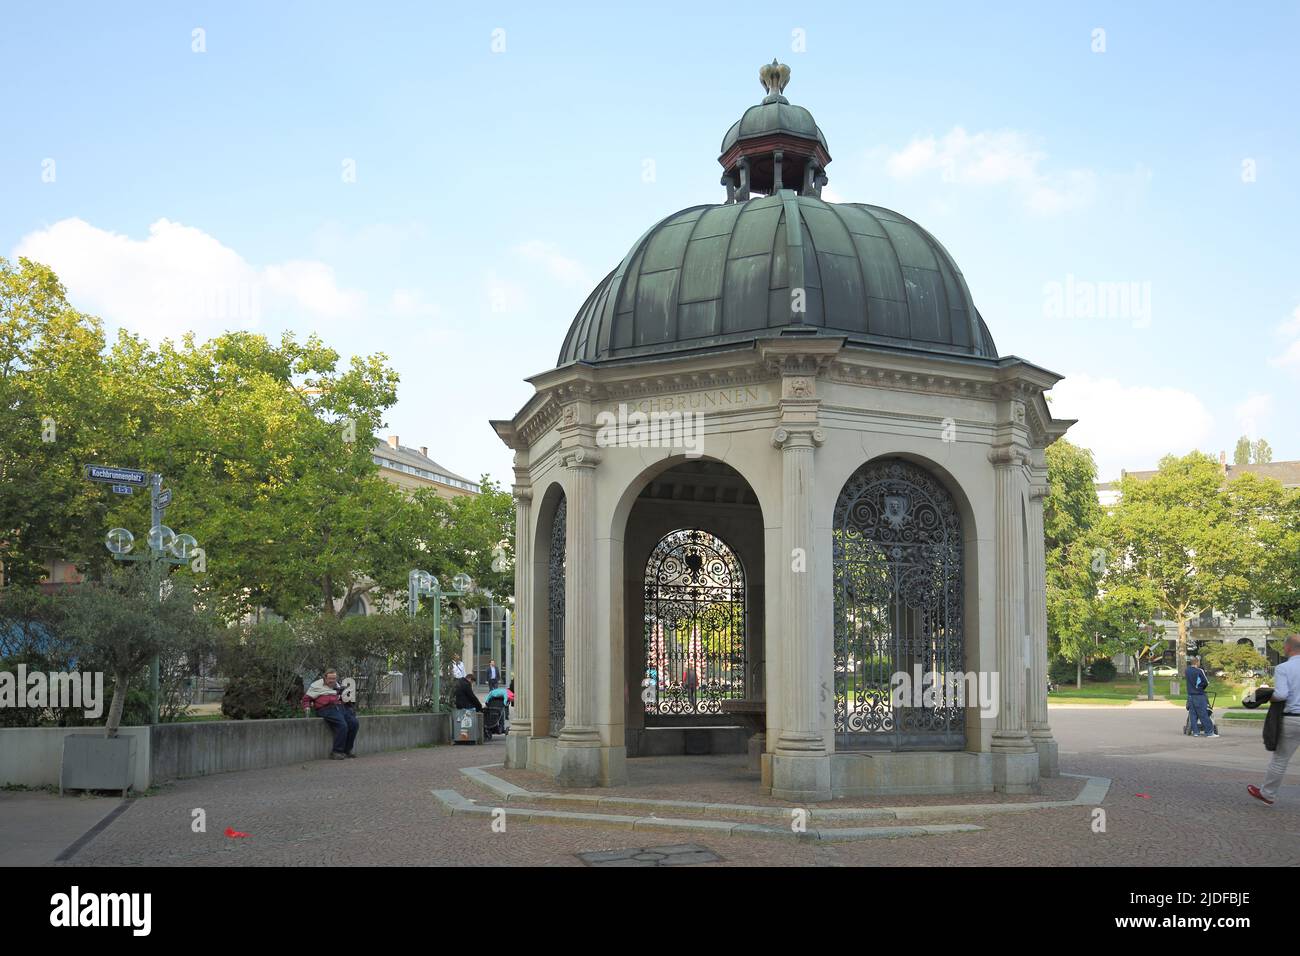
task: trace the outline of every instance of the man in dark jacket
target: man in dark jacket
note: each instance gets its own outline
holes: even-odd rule
[[[1207,675],[1200,665],[1200,656],[1192,656],[1185,673],[1187,692],[1187,707],[1192,715],[1192,737],[1219,737],[1217,731],[1210,717],[1207,692],[1209,683]]]
[[[454,694],[454,706],[458,709],[470,709],[481,712],[484,708],[474,693],[470,676],[457,679]]]

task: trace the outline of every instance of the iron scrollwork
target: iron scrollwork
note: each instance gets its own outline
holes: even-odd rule
[[[548,608],[549,630],[548,636],[549,668],[549,735],[558,736],[564,725],[565,711],[565,583],[567,498],[561,497],[556,507],[552,521],[548,565]]]
[[[683,529],[668,534],[657,544],[648,561],[645,574],[645,674],[641,693],[647,716],[721,715],[723,700],[745,697],[746,651],[745,585],[743,569],[734,552],[718,537],[697,529]]]
[[[964,747],[964,709],[950,682],[964,668],[962,555],[962,525],[951,495],[930,473],[899,458],[865,464],[849,479],[837,500],[833,523],[835,724],[838,748],[947,749]],[[898,684],[913,692],[895,700],[890,680],[901,671],[909,680]],[[921,687],[932,673],[938,676],[930,696],[921,696]]]

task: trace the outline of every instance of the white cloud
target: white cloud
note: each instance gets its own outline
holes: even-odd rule
[[[532,262],[539,264],[554,278],[564,284],[588,291],[595,283],[584,266],[576,260],[562,254],[554,244],[541,240],[534,239],[517,245],[514,249],[515,253]]]
[[[889,175],[899,179],[909,179],[925,173],[938,172],[943,182],[980,187],[1004,186],[1016,189],[1027,209],[1039,214],[1052,215],[1086,206],[1092,202],[1096,194],[1097,176],[1089,169],[1045,170],[1047,155],[1028,134],[1013,130],[985,131],[970,133],[958,125],[941,138],[933,136],[915,138],[901,150],[888,156],[885,165]]]
[[[1181,455],[1204,445],[1211,434],[1213,417],[1199,398],[1190,392],[1178,388],[1123,384],[1117,380],[1094,378],[1084,374],[1068,374],[1052,391],[1052,414],[1058,418],[1077,418],[1078,422],[1067,434],[1068,440],[1094,451],[1101,481],[1118,478],[1121,469],[1134,470],[1153,468],[1164,455],[1171,453]]]
[[[399,288],[394,290],[390,303],[390,310],[395,317],[402,318],[437,318],[441,313],[441,309],[437,304],[425,301],[422,291],[414,289]]]
[[[1271,365],[1283,367],[1293,367],[1300,370],[1300,306],[1297,306],[1289,319],[1284,320],[1277,330],[1278,334],[1291,339],[1289,343],[1285,345],[1280,353],[1269,360]]]
[[[192,331],[206,337],[228,329],[257,327],[264,315],[283,310],[319,319],[337,319],[357,316],[365,306],[364,294],[341,288],[331,267],[319,261],[294,260],[259,268],[203,230],[160,218],[151,225],[147,238],[139,240],[93,226],[80,218],[69,218],[24,236],[13,253],[51,265],[67,288],[72,302],[79,308],[155,340]]]
[[[1254,393],[1235,406],[1234,411],[1237,423],[1242,433],[1254,437],[1261,434],[1260,422],[1272,413],[1273,403],[1271,396],[1261,393]]]

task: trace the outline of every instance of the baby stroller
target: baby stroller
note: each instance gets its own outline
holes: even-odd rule
[[[1183,735],[1191,735],[1194,720],[1194,716],[1189,702],[1187,708],[1187,717],[1184,724],[1183,731]],[[1214,710],[1214,704],[1217,699],[1217,694],[1211,694],[1207,709],[1207,714],[1212,717]]]
[[[483,714],[483,726],[485,740],[490,740],[493,734],[505,736],[508,732],[506,721],[506,706],[502,700],[494,697],[489,699],[484,707]]]

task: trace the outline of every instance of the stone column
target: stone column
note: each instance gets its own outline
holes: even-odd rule
[[[817,634],[814,601],[817,578],[828,557],[814,553],[815,504],[815,451],[826,439],[819,420],[818,378],[842,348],[843,340],[806,337],[774,340],[758,346],[765,364],[780,377],[779,420],[770,440],[782,456],[780,551],[769,565],[781,576],[779,580],[765,579],[765,589],[778,588],[780,613],[765,623],[765,651],[768,661],[779,660],[779,682],[767,698],[769,726],[780,733],[768,733],[766,743],[772,749],[761,761],[762,781],[774,797],[800,803],[831,800],[831,761],[822,709],[822,694],[832,655],[829,635]],[[792,290],[802,284],[798,275],[789,277]]]
[[[521,469],[518,454],[516,460],[516,483],[512,489],[516,507],[515,543],[514,634],[515,648],[512,662],[513,670],[509,676],[515,679],[515,701],[511,713],[510,733],[506,739],[506,766],[521,769],[527,766],[528,740],[532,735],[533,662],[532,563],[532,536],[531,521],[532,489],[527,480],[526,468]]]
[[[994,756],[994,789],[1010,792],[1031,792],[1037,785],[1037,752],[1028,734],[1026,702],[1026,644],[1024,550],[1025,528],[1022,507],[1026,453],[1018,443],[1010,442],[993,447],[989,457],[994,466],[995,490],[995,633],[999,696],[998,718],[991,745]],[[1032,755],[1032,768],[1025,758]]]
[[[566,697],[565,724],[556,743],[556,781],[563,786],[598,786],[601,781],[601,740],[595,725],[597,682],[595,678],[597,629],[595,596],[597,587],[595,505],[595,471],[600,457],[594,448],[580,446],[564,451],[564,463],[569,472],[566,524],[565,613],[565,681]]]
[[[1057,745],[1052,735],[1048,715],[1047,682],[1047,623],[1045,597],[1045,546],[1043,516],[1044,500],[1048,490],[1045,468],[1037,470],[1030,494],[1028,521],[1029,549],[1028,566],[1031,579],[1028,584],[1030,619],[1028,623],[1032,654],[1028,692],[1030,735],[1039,756],[1040,777],[1058,776]]]
[[[812,424],[778,426],[771,441],[782,452],[782,539],[781,614],[778,633],[781,676],[779,700],[768,702],[779,706],[781,731],[772,758],[772,796],[798,801],[830,800],[830,766],[818,708],[818,688],[820,677],[820,647],[814,632],[813,593],[817,570],[812,546],[814,517],[814,451],[825,439],[824,431]],[[802,555],[804,571],[791,569],[796,555]]]

